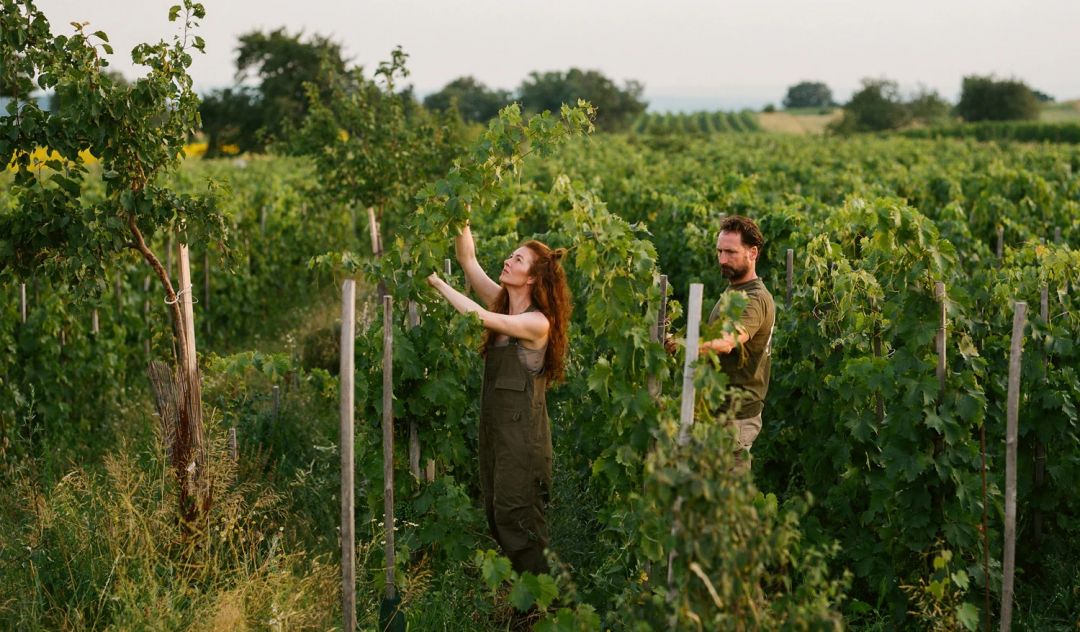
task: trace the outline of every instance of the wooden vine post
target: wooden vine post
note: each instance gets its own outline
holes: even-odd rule
[[[681,397],[680,420],[680,429],[678,437],[678,446],[688,445],[690,438],[690,429],[693,423],[695,396],[694,374],[699,351],[700,326],[703,292],[703,284],[695,283],[690,285],[688,320],[683,377],[683,388]],[[673,564],[677,554],[674,548],[668,555],[667,579],[668,585],[668,601],[673,601],[675,597]],[[671,532],[673,537],[681,527],[679,516],[683,500],[680,495],[676,500],[672,509],[672,525]]]
[[[340,350],[340,434],[341,456],[341,532],[343,630],[356,630],[355,583],[355,548],[354,473],[354,418],[355,298],[355,281],[347,278],[343,284],[342,320]]]
[[[151,285],[151,276],[146,276],[143,283],[144,301],[143,310],[146,327],[146,337],[144,341],[144,350],[148,360],[151,354],[152,327],[150,319],[150,298],[149,294]]]
[[[238,456],[237,431],[235,425],[228,430],[228,448],[230,457],[233,462],[238,462]]]
[[[786,303],[789,308],[792,302],[793,284],[793,249],[786,249]]]
[[[1015,568],[1016,488],[1018,418],[1018,410],[1019,406],[1023,332],[1025,327],[1027,304],[1023,302],[1015,302],[1010,352],[1007,397],[1005,501],[1004,548],[1002,568],[1002,595],[1000,621],[1000,632],[1009,632],[1011,625]]]
[[[122,272],[118,271],[114,279],[114,291],[116,303],[116,309],[118,316],[123,310],[122,276]]]
[[[23,325],[27,322],[27,300],[26,283],[20,283],[20,321]]]
[[[422,473],[420,468],[421,452],[421,447],[417,422],[411,415],[408,423],[409,431],[409,464],[410,472],[415,480],[420,480]],[[415,301],[409,301],[408,306],[408,324],[410,329],[414,329],[419,326],[419,317]]]
[[[938,323],[935,339],[935,348],[937,356],[936,375],[938,386],[938,393],[937,399],[939,407],[944,400],[945,393],[947,357],[946,352],[947,330],[947,303],[946,288],[944,282],[935,282],[934,298],[939,302]],[[944,436],[939,432],[935,432],[934,445],[934,454],[938,456],[944,449]]]
[[[1034,450],[1035,454],[1034,463],[1034,494],[1038,497],[1044,484],[1046,460],[1046,447],[1036,433]],[[1040,296],[1040,317],[1044,328],[1049,326],[1049,304],[1048,287],[1044,285],[1041,289]],[[1033,516],[1033,533],[1036,543],[1041,542],[1043,534],[1043,514],[1037,504]],[[1043,358],[1044,376],[1049,371],[1049,358],[1044,346]]]
[[[393,372],[392,353],[393,343],[392,296],[386,294],[382,299],[384,308],[382,421],[384,494],[384,523],[386,572],[384,597],[380,607],[380,630],[404,630],[404,617],[400,607],[400,599],[396,590],[394,573],[395,567],[394,494],[393,447],[393,387],[392,378]]]
[[[184,471],[189,477],[187,493],[191,504],[189,518],[208,517],[210,497],[201,402],[201,385],[197,362],[189,249],[187,244],[181,244],[179,251],[179,291],[176,297],[181,304],[182,339],[177,343],[180,348],[179,376],[180,396],[186,400],[181,406],[178,433],[179,452],[185,466]],[[186,489],[182,484],[181,489],[181,502]]]
[[[872,339],[872,352],[876,360],[882,358],[882,336],[880,315],[877,312],[876,306],[872,300],[871,305],[871,311],[875,317]],[[884,422],[884,396],[879,388],[875,394],[875,416],[878,427],[881,428]]]
[[[202,299],[204,317],[209,315],[210,300],[211,276],[209,249],[204,252],[203,262],[204,276],[204,287]],[[208,316],[205,320],[205,327],[208,337],[211,333],[211,322]]]
[[[659,284],[660,303],[658,308],[656,321],[650,328],[650,336],[652,341],[656,343],[663,343],[666,337],[667,331],[667,302],[668,280],[667,275],[660,275]],[[648,390],[651,397],[655,399],[659,397],[662,389],[660,381],[657,376],[653,375],[648,377]]]
[[[690,286],[688,321],[683,379],[683,386],[680,413],[680,430],[678,439],[679,445],[684,446],[689,442],[689,432],[694,420],[693,418],[695,397],[694,370],[698,357],[701,314],[703,293],[703,284],[695,283]]]

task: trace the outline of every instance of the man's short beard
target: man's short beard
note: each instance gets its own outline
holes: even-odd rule
[[[723,277],[727,279],[741,278],[747,274],[749,270],[749,265],[740,269],[730,266],[721,266],[721,272]]]

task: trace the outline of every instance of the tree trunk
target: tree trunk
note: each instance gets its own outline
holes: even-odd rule
[[[149,371],[156,398],[162,426],[162,436],[179,483],[179,503],[180,517],[185,533],[189,535],[196,533],[211,506],[212,497],[205,443],[201,401],[201,386],[196,357],[190,266],[187,245],[180,245],[180,293],[175,291],[166,269],[148,247],[133,217],[130,217],[129,227],[135,239],[134,248],[140,252],[161,281],[172,318],[177,354],[175,370],[170,371],[162,363],[151,363]]]

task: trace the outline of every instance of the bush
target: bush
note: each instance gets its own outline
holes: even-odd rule
[[[1031,120],[1039,118],[1040,109],[1038,99],[1027,85],[1017,80],[996,80],[991,76],[983,77],[974,75],[963,78],[961,97],[956,107],[957,114],[965,120],[971,122],[982,121]]]
[[[899,128],[910,120],[910,113],[900,97],[897,82],[885,79],[863,79],[861,88],[845,106],[843,118],[831,127],[833,131],[844,133],[879,131]]]
[[[831,90],[822,82],[804,81],[790,87],[783,101],[784,108],[821,107],[828,107],[833,105]]]

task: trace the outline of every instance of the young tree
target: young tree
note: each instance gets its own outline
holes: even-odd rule
[[[297,126],[307,113],[308,101],[305,84],[312,83],[325,98],[331,88],[325,81],[331,73],[320,72],[324,63],[338,73],[344,72],[346,65],[340,44],[318,34],[304,40],[303,33],[289,34],[283,27],[268,33],[253,31],[240,35],[236,61],[236,78],[238,85],[229,90],[212,94],[200,109],[203,119],[204,131],[210,136],[238,145],[241,151],[262,150],[268,142],[282,137]],[[249,88],[244,85],[250,80],[257,80],[257,86]],[[212,154],[221,148],[212,146],[208,151]]]
[[[821,82],[803,81],[788,88],[788,92],[783,101],[784,108],[825,107],[830,107],[834,105],[831,91],[825,83]]]
[[[912,120],[918,121],[929,124],[940,122],[949,118],[951,108],[950,104],[946,101],[936,91],[921,85],[918,90],[907,103],[908,112]]]
[[[498,115],[499,110],[511,102],[512,98],[510,91],[500,90],[492,90],[471,76],[465,76],[452,81],[439,91],[428,95],[424,100],[424,106],[435,111],[447,111],[454,103],[463,120],[473,122],[484,123]]]
[[[831,129],[841,133],[877,131],[899,128],[910,120],[910,114],[901,99],[897,82],[886,79],[868,79],[862,80],[862,88],[852,96],[851,100],[845,105],[843,118]]]
[[[956,107],[956,113],[968,122],[991,120],[1016,120],[1037,119],[1040,111],[1038,100],[1030,88],[1023,82],[1015,79],[1005,80],[997,80],[992,76],[973,76],[964,76],[960,100]]]
[[[5,82],[32,76],[41,90],[54,90],[62,96],[59,111],[44,111],[34,102],[11,101],[0,121],[0,156],[12,156],[14,206],[0,215],[0,268],[7,267],[24,277],[36,272],[68,284],[77,300],[104,289],[107,266],[134,250],[162,284],[178,343],[177,388],[184,394],[179,398],[174,440],[169,447],[180,486],[180,513],[187,532],[193,532],[210,507],[211,497],[203,435],[201,397],[195,360],[188,352],[189,331],[178,295],[183,294],[150,246],[154,232],[175,226],[183,243],[222,238],[224,223],[211,198],[179,195],[162,185],[163,175],[179,167],[185,141],[196,126],[198,101],[187,72],[193,50],[203,51],[204,41],[192,32],[206,13],[201,4],[186,0],[170,9],[169,21],[181,20],[182,32],[171,43],[141,44],[132,50],[132,61],[146,67],[146,74],[127,85],[105,71],[109,61],[100,55],[113,53],[105,32],[85,33],[85,24],[76,24],[73,35],[55,35],[43,13],[29,0],[1,0],[0,72]],[[82,198],[84,179],[101,176],[106,192],[98,203]],[[92,173],[80,160],[79,153],[88,149],[101,163]],[[34,161],[34,150],[45,146],[56,155],[43,164]]]

